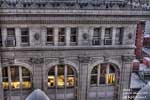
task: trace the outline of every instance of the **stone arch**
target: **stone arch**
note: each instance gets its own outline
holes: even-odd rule
[[[21,66],[28,69],[31,73],[32,75],[33,70],[31,66],[31,65],[28,64],[23,62],[17,61],[13,64],[6,64],[2,67],[15,66]]]
[[[101,60],[98,61],[94,63],[89,65],[89,72],[90,74],[92,70],[96,65],[104,63],[109,63],[115,66],[117,70],[121,71],[120,70],[120,66],[122,66],[114,60],[113,60],[106,62],[105,62]]]
[[[62,64],[65,64],[70,65],[74,70],[75,68],[75,70],[78,74],[78,68],[77,64],[74,63],[70,61],[66,61]],[[48,72],[53,66],[61,64],[58,62],[55,62],[47,64],[46,68],[47,66],[46,70],[47,68],[46,73],[48,73]]]

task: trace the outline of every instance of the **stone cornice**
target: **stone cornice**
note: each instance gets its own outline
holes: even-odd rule
[[[58,50],[56,51],[66,50],[120,50],[131,49],[135,49],[135,46],[131,45],[120,45],[118,46],[112,45],[110,46],[75,46],[77,47],[73,46],[67,47],[68,46],[64,47],[65,46],[62,47],[58,46],[54,47],[56,46],[48,47],[43,47],[45,46],[41,47],[14,47],[16,48],[12,47],[1,47],[1,51],[3,52],[4,51],[51,51],[49,50],[54,51]]]

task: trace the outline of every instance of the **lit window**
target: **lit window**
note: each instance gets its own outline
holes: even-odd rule
[[[48,87],[55,87],[56,86],[60,88],[69,87],[73,87],[75,84],[75,75],[74,71],[70,66],[66,65],[57,65],[53,67],[52,67],[48,73]]]
[[[47,28],[47,43],[45,44],[50,45],[54,45],[54,29],[52,28]]]
[[[112,43],[112,28],[106,28],[105,31],[104,41],[104,45],[111,45]]]
[[[78,28],[71,28],[71,32],[70,37],[71,45],[77,45],[77,38],[78,32]]]
[[[7,34],[6,45],[7,47],[11,47],[16,46],[16,41],[15,28],[7,28]]]
[[[94,44],[92,45],[100,45],[101,43],[101,28],[94,28],[93,39],[92,43]]]
[[[29,45],[29,29],[27,28],[21,28],[21,44],[24,45]]]
[[[124,28],[122,26],[121,28],[117,28],[116,31],[115,44],[117,45],[121,45],[123,41]]]
[[[58,37],[58,41],[59,45],[65,45],[65,32],[66,32],[65,28],[59,28]]]
[[[116,73],[114,66],[110,65],[112,64],[109,64],[105,63],[107,64],[103,63],[105,64],[100,64],[96,66],[92,69],[91,76],[91,85],[94,86],[99,86],[101,84],[110,84],[110,85],[115,83],[116,78],[115,74],[116,76],[115,72]]]
[[[21,88],[22,85],[22,88],[31,88],[31,81],[30,77],[31,79],[30,71],[27,69],[23,67],[17,66],[9,66],[11,67],[6,67],[2,69],[3,81],[3,87],[4,89],[8,89],[10,87],[13,89],[17,89]],[[10,74],[11,77],[7,77],[10,76],[7,74]],[[11,82],[10,85],[9,87],[9,82]],[[20,81],[22,80],[22,82]],[[22,79],[21,78],[22,76]]]

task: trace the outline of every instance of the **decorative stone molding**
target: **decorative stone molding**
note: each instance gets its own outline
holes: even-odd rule
[[[104,58],[104,62],[109,62],[110,58],[106,56],[102,57]]]
[[[64,64],[65,62],[64,58],[62,57],[58,58],[59,65],[60,64]]]
[[[29,60],[29,62],[33,63],[34,64],[43,64],[44,62],[44,58],[34,57],[32,59],[32,56]]]
[[[89,63],[91,59],[90,57],[84,56],[82,57],[78,57],[79,62],[82,63]]]
[[[3,65],[7,65],[10,64],[8,65],[13,64],[15,63],[15,59],[13,58],[2,58],[2,63]]]
[[[123,55],[122,58],[123,61],[129,63],[136,57],[132,55]]]

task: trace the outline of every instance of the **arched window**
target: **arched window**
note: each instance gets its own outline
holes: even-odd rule
[[[17,89],[21,88],[25,89],[27,88],[31,88],[31,74],[29,70],[24,67],[18,66],[8,66],[10,67],[5,67],[2,69],[3,83],[3,88],[6,89],[11,89],[9,88],[13,89]]]
[[[102,64],[97,65],[92,69],[91,74],[91,79],[90,84],[93,86],[99,86],[101,84],[106,84],[111,85],[115,83],[116,79],[116,72],[115,67],[111,64],[104,63]]]
[[[48,87],[56,87],[60,88],[69,87],[74,87],[75,85],[75,75],[76,77],[74,69],[70,66],[68,65],[57,65],[55,66],[54,66],[49,70],[48,75]]]

